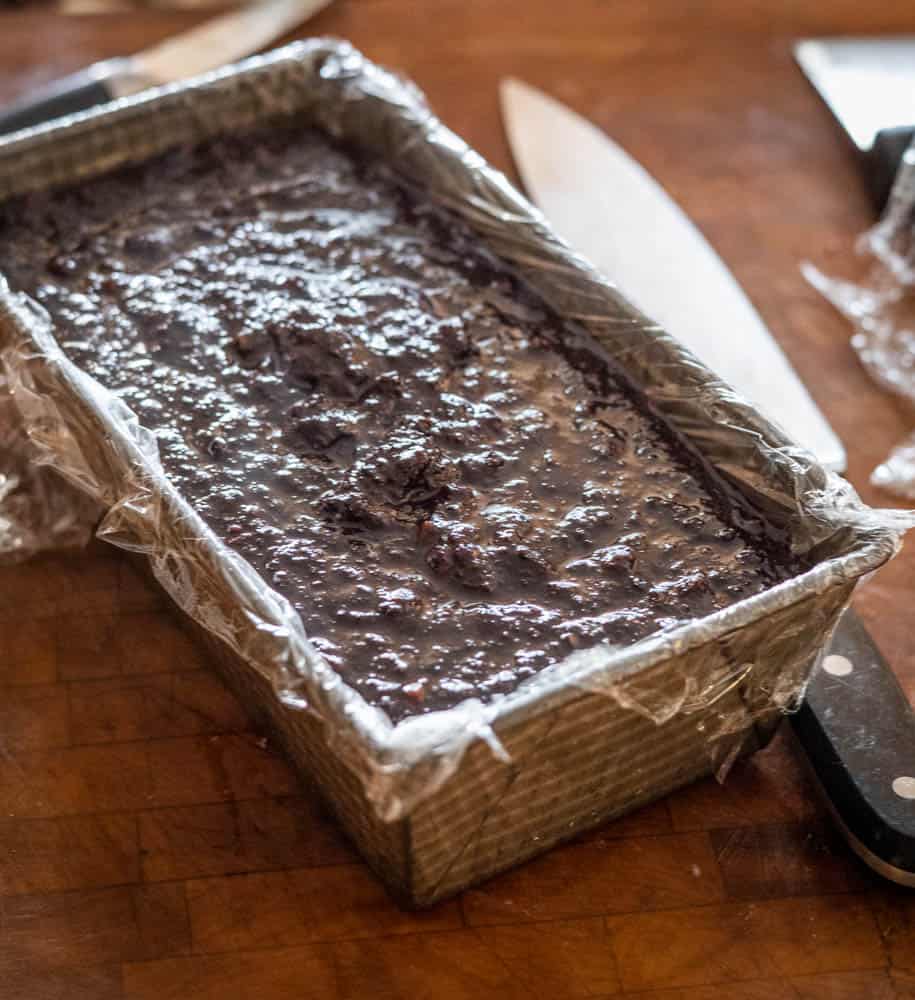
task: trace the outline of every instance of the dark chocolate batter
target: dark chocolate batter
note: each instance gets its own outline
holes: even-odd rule
[[[165,470],[222,539],[249,560],[299,610],[309,635],[346,681],[395,719],[501,693],[574,650],[604,642],[623,645],[759,592],[791,572],[750,518],[736,528],[725,501],[666,431],[599,361],[582,362],[569,331],[479,247],[462,225],[404,189],[380,166],[359,162],[318,134],[274,127],[241,139],[222,139],[58,192],[21,198],[0,209],[0,270],[49,309],[68,355],[124,399],[158,436]]]

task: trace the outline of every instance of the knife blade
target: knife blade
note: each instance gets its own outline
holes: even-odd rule
[[[903,154],[915,137],[915,36],[891,36],[882,38],[862,37],[801,39],[794,47],[795,56],[805,75],[824,101],[860,153],[877,208],[882,208],[886,201]]]
[[[585,255],[646,313],[683,341],[704,361],[836,471],[845,464],[840,444],[730,272],[694,225],[646,171],[596,127],[555,100],[518,81],[504,80],[500,92],[509,143],[525,186],[558,233]],[[879,873],[904,884],[915,884],[915,715],[889,666],[853,611],[844,613],[820,664],[811,676],[803,706],[792,718],[793,729],[852,849]]]
[[[132,56],[105,60],[50,83],[0,112],[0,135],[40,125],[55,118],[81,111],[157,86],[196,76],[257,51],[330,4],[331,0],[260,0],[240,9],[214,19]]]
[[[846,466],[843,446],[736,281],[696,227],[657,182],[639,164],[595,126],[545,94],[515,79],[506,79],[501,85],[501,100],[510,144],[525,187],[561,236],[612,280],[634,304],[688,346],[698,357],[832,470],[841,471]]]

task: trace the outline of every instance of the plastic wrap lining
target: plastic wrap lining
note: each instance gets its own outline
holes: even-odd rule
[[[860,284],[829,277],[809,263],[802,266],[805,277],[853,324],[854,332],[851,342],[865,368],[878,384],[915,406],[915,146],[914,142],[905,153],[885,209],[879,222],[859,237],[857,248],[859,254],[872,260],[873,266],[864,282]],[[915,500],[915,436],[914,432],[898,444],[872,474],[872,483],[908,500]]]
[[[454,708],[407,719],[396,725],[349,688],[312,647],[293,608],[214,534],[161,473],[155,438],[116,397],[66,359],[48,319],[35,304],[0,284],[0,546],[8,556],[81,540],[94,521],[100,538],[148,557],[152,572],[171,597],[197,624],[231,648],[274,692],[285,708],[322,720],[324,744],[355,776],[378,817],[387,822],[407,817],[452,778],[469,748],[482,742],[505,767],[521,768],[505,737],[526,721],[546,719],[595,694],[660,727],[682,722],[702,735],[706,770],[725,769],[758,722],[797,704],[808,673],[858,579],[890,558],[913,519],[905,512],[875,511],[863,506],[848,483],[827,472],[646,317],[552,233],[541,216],[512,186],[434,117],[415,88],[371,64],[345,43],[322,40],[299,44],[183,86],[164,89],[0,143],[0,197],[86,177],[228,129],[240,129],[276,114],[294,115],[383,159],[475,227],[481,238],[613,365],[623,368],[659,414],[774,526],[813,567],[801,575],[709,617],[651,637],[623,650],[604,645],[574,654],[496,702],[467,701]]]
[[[101,512],[84,493],[69,488],[52,466],[40,462],[38,453],[32,444],[4,372],[0,368],[0,563],[20,561],[46,549],[82,546],[86,544]]]

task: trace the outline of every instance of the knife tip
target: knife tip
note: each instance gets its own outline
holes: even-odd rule
[[[503,109],[503,113],[507,118],[512,107],[516,108],[523,103],[530,103],[536,100],[544,101],[545,95],[535,88],[516,77],[507,76],[502,78],[499,83],[499,98]]]
[[[503,101],[509,98],[513,90],[517,89],[522,84],[516,77],[510,76],[505,76],[500,79],[498,87],[500,96]]]
[[[500,91],[503,96],[516,95],[524,94],[529,95],[541,93],[536,88],[516,77],[512,76],[506,76],[500,79],[499,87]]]

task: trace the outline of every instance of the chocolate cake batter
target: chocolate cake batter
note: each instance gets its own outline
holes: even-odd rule
[[[57,192],[25,197],[0,208],[0,270],[49,310],[67,355],[117,394],[156,432],[166,473],[219,535],[294,604],[316,646],[353,687],[395,719],[501,693],[576,649],[602,643],[627,644],[765,589],[792,572],[751,516],[738,522],[705,473],[606,367],[582,349],[582,337],[551,315],[476,243],[464,226],[400,185],[381,165],[362,162],[317,133],[277,127],[240,138],[221,139]]]

